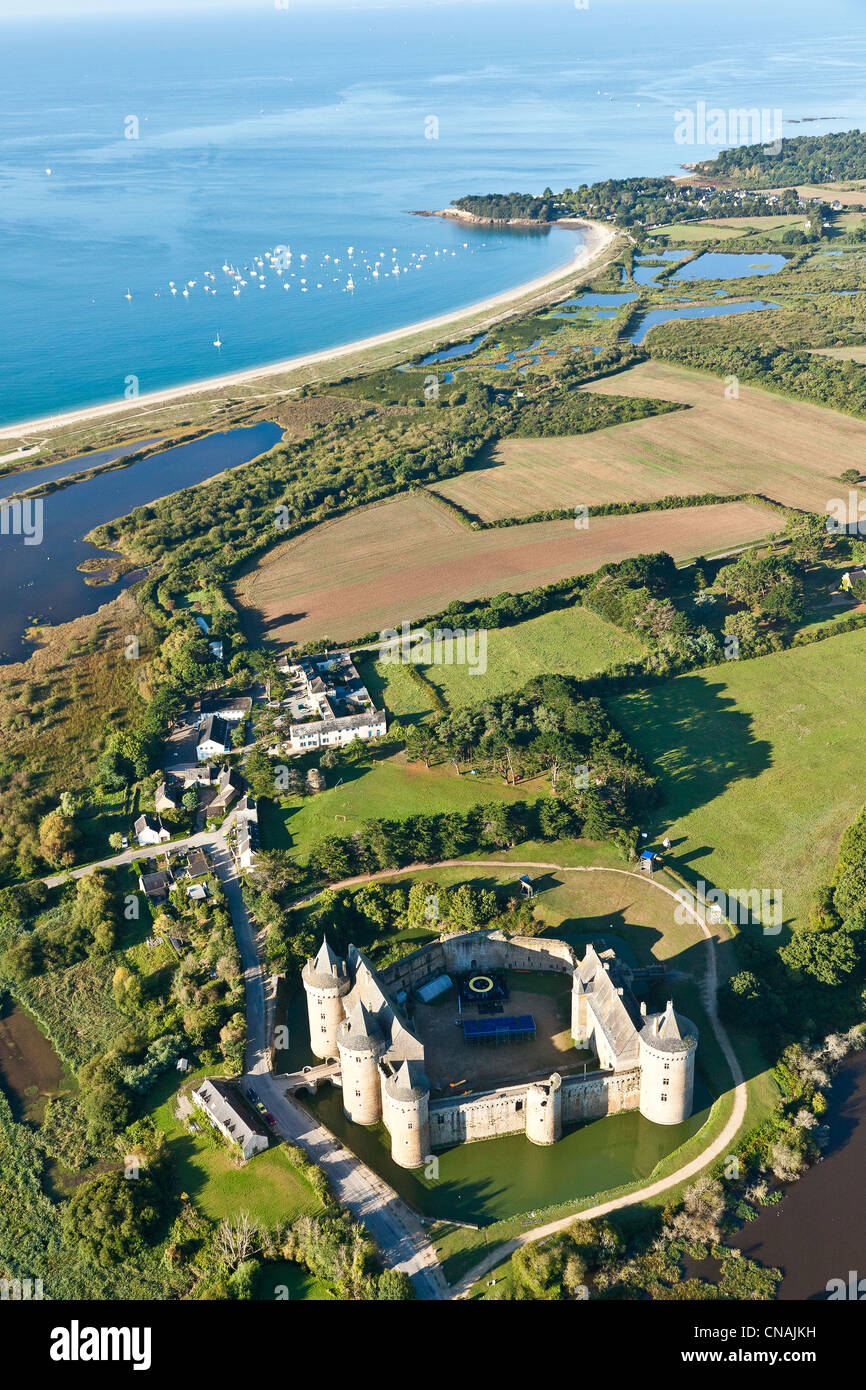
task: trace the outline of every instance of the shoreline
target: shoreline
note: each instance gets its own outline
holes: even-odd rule
[[[449,312],[336,347],[282,359],[266,365],[201,379],[178,386],[141,394],[131,399],[100,404],[0,425],[0,439],[19,438],[28,432],[52,430],[87,421],[130,412],[146,406],[163,404],[184,399],[201,393],[242,385],[320,363],[325,363],[441,328],[456,327],[465,318],[503,308],[527,295],[543,291],[566,277],[582,271],[616,238],[616,228],[586,220],[569,219],[565,229],[586,231],[586,239],[569,260],[543,275],[497,294]]]

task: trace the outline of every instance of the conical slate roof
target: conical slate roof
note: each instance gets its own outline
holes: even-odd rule
[[[395,1074],[388,1078],[386,1085],[387,1094],[394,1099],[400,1101],[409,1101],[420,1098],[429,1093],[430,1085],[429,1081],[423,1070],[420,1062],[413,1060],[404,1060]]]
[[[675,1010],[672,1001],[668,1001],[664,1013],[650,1016],[641,1031],[640,1036],[642,1041],[658,1051],[671,1053],[686,1052],[696,1045],[698,1035],[696,1026],[687,1018]]]
[[[383,1043],[375,1020],[359,998],[348,1012],[346,1018],[339,1024],[337,1033],[338,1043],[348,1050],[359,1052],[377,1052]]]
[[[337,981],[346,978],[346,964],[332,949],[323,934],[322,943],[316,956],[308,961],[304,972],[307,980],[316,986],[325,987],[332,985]]]

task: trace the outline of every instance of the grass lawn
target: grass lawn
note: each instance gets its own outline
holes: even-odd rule
[[[612,716],[660,775],[665,801],[659,813],[658,829],[666,827],[674,843],[673,863],[691,882],[700,879],[727,892],[740,888],[781,889],[786,925],[803,919],[814,891],[832,867],[841,835],[866,800],[866,775],[861,754],[860,720],[866,632],[854,632],[804,648],[682,676],[651,689],[618,697],[608,702]]]
[[[477,803],[494,800],[511,801],[534,801],[548,789],[547,779],[529,780],[510,788],[499,779],[463,774],[459,777],[451,763],[426,770],[422,764],[410,766],[400,754],[365,765],[350,765],[328,771],[328,782],[342,780],[342,784],[329,787],[325,792],[282,804],[264,803],[260,811],[263,848],[291,848],[294,857],[304,863],[317,842],[328,835],[351,835],[367,820],[379,818],[400,819],[416,813],[432,814],[466,810]]]
[[[578,605],[550,612],[514,626],[490,631],[487,638],[486,671],[473,674],[469,664],[455,665],[444,664],[419,668],[450,706],[470,704],[522,688],[532,676],[540,672],[584,678],[623,662],[641,659],[647,652],[641,643]],[[432,710],[432,704],[402,666],[370,663],[363,673],[373,681],[373,691],[393,715],[415,722],[419,714]],[[446,662],[454,647],[454,643],[444,643],[443,656]]]
[[[726,240],[747,236],[752,231],[778,239],[788,228],[805,229],[805,216],[801,213],[788,215],[723,218],[687,224],[674,223],[651,229],[654,236],[663,236],[673,243],[680,242],[684,244],[703,241]]]
[[[266,1225],[322,1211],[322,1203],[308,1182],[293,1166],[284,1145],[273,1145],[242,1166],[237,1166],[220,1139],[208,1133],[192,1134],[175,1114],[178,1083],[176,1074],[170,1074],[152,1093],[157,1104],[152,1117],[166,1135],[171,1153],[176,1194],[186,1193],[204,1215],[213,1220],[220,1220],[246,1209],[256,1219]]]

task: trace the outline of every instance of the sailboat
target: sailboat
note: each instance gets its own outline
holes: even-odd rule
[[[220,337],[218,332],[213,344],[217,349],[220,349],[222,345]]]
[[[132,298],[131,291],[128,289],[125,296],[124,297],[130,302]]]

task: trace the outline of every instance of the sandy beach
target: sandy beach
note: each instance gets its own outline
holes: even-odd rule
[[[616,231],[605,224],[568,218],[561,223],[567,230],[579,230],[585,233],[585,242],[568,261],[542,276],[486,299],[447,313],[330,349],[283,359],[263,366],[211,377],[164,390],[141,394],[128,400],[117,401],[53,415],[47,415],[0,426],[0,439],[19,438],[29,433],[40,433],[86,421],[120,414],[193,396],[199,393],[246,384],[300,368],[328,362],[440,328],[459,328],[461,320],[480,313],[495,312],[526,296],[546,289],[586,268],[615,239]]]

